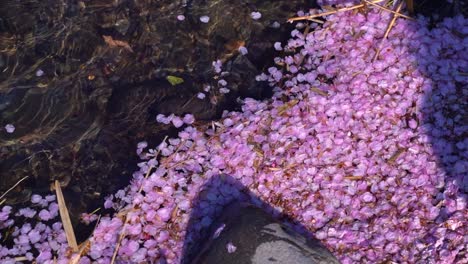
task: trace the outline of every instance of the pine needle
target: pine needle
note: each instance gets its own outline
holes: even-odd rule
[[[60,215],[65,232],[68,244],[72,248],[74,252],[78,252],[78,247],[73,229],[69,215],[62,192],[61,187],[59,181],[55,180],[55,188]]]
[[[356,9],[361,8],[366,6],[366,4],[359,4],[354,6],[346,7],[342,8],[326,12],[318,14],[316,14],[305,16],[296,17],[288,19],[288,22],[290,22],[302,20],[310,20],[314,18],[330,15],[338,12],[342,12]],[[385,0],[375,0],[370,3],[379,3]]]
[[[389,24],[383,38],[375,55],[373,59],[374,62],[378,57],[379,55],[384,42],[387,38],[392,28],[396,21],[396,20],[399,16],[394,14],[392,19]],[[396,13],[397,13],[401,10],[403,3],[404,2],[400,2],[396,9]]]

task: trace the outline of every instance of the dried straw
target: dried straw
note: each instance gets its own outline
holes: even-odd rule
[[[364,4],[360,4],[348,7],[346,7],[330,11],[318,14],[316,14],[305,16],[296,17],[288,19],[288,22],[290,22],[302,20],[310,20],[313,18],[325,16],[330,15],[335,13],[340,12],[348,11],[364,7],[366,6],[365,2]],[[386,0],[375,0],[370,3],[379,3],[384,1]]]
[[[369,1],[367,0],[363,0],[368,4],[369,4],[386,11],[394,14],[401,17],[411,20],[417,20],[413,18],[397,12],[385,7]]]
[[[55,180],[55,188],[59,209],[60,215],[65,232],[68,244],[72,249],[74,252],[78,252],[78,247],[73,229],[69,215],[62,192],[61,187],[59,181]]]
[[[395,23],[397,18],[399,16],[394,14],[392,19],[389,24],[383,38],[381,43],[380,44],[378,49],[373,59],[374,62],[378,57],[380,53],[380,51],[385,40],[388,36],[392,28]],[[396,9],[396,13],[397,13],[401,10],[403,3],[404,2],[400,2]]]

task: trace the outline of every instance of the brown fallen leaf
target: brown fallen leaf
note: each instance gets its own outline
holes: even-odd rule
[[[237,51],[240,47],[245,45],[245,41],[241,40],[229,40],[224,46],[227,51],[229,52],[233,52]]]
[[[103,35],[103,40],[104,38],[105,43],[111,47],[121,47],[129,51],[129,52],[133,52],[133,50],[128,43],[129,42],[119,40],[115,40],[110,36]]]

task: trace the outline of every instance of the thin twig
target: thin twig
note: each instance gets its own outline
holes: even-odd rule
[[[55,179],[55,188],[60,215],[65,232],[68,244],[72,248],[74,252],[78,252],[78,247],[73,229],[67,208],[65,202],[59,181]]]
[[[413,18],[397,12],[385,7],[369,1],[368,0],[364,0],[365,2],[378,8],[382,9],[386,11],[394,14],[398,16],[403,17],[410,20],[417,20]]]
[[[91,212],[90,215],[92,215],[99,211],[101,208],[102,207],[98,207],[98,208]]]
[[[134,208],[131,209],[133,210],[131,210],[126,214],[124,223],[115,249],[110,264],[112,264],[114,263],[118,253],[118,251],[120,247],[121,242],[123,239],[125,235],[125,226],[128,224],[129,220],[128,214],[133,211]],[[147,179],[150,174],[151,170],[152,170],[153,166],[151,166],[149,167],[144,179]],[[143,184],[142,183],[137,193],[138,194],[140,194],[143,188]],[[160,152],[160,150],[159,149],[154,157],[156,159],[158,156]],[[161,144],[165,142],[166,141],[168,137],[166,135]]]
[[[126,216],[119,238],[115,249],[111,260],[111,264],[113,264],[114,263],[117,256],[118,251],[120,247],[121,241],[122,241],[124,236],[125,236],[125,227],[129,220],[130,219]]]
[[[21,183],[23,181],[28,178],[29,178],[29,176],[25,176],[16,183],[3,194],[0,196],[0,200],[5,197],[7,193],[8,193]]]
[[[291,22],[301,20],[310,20],[313,18],[325,16],[333,14],[339,12],[347,11],[356,9],[361,8],[366,6],[366,4],[359,4],[354,6],[346,7],[342,8],[326,12],[318,14],[312,14],[312,15],[296,17],[288,19],[288,22]],[[385,0],[375,0],[370,3],[379,3]]]
[[[395,22],[398,17],[399,16],[394,14],[392,19],[389,24],[383,38],[375,55],[373,59],[374,62],[378,57],[379,55],[384,42],[388,36]],[[396,9],[396,13],[397,13],[401,10],[403,3],[404,2],[400,2]]]

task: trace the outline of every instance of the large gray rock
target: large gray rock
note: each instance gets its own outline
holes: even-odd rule
[[[234,205],[229,208],[224,212],[219,221],[214,224],[209,238],[203,245],[198,254],[194,257],[186,260],[187,263],[198,264],[213,264],[217,263],[230,264],[265,264],[269,263],[276,264],[292,264],[296,263],[307,264],[338,264],[339,262],[319,241],[305,236],[294,231],[283,224],[275,220],[268,214],[261,209],[252,206]]]

